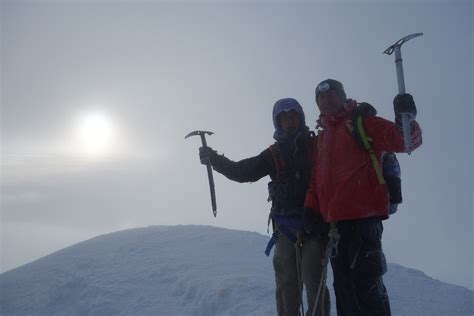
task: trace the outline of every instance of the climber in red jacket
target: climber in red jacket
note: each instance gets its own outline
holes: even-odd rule
[[[370,154],[355,140],[352,111],[356,106],[355,101],[347,100],[343,85],[338,81],[329,78],[317,85],[316,92],[316,102],[320,111],[318,125],[321,129],[314,147],[312,175],[304,206],[317,214],[327,223],[334,223],[340,235],[337,257],[331,259],[334,276],[334,285],[338,315],[391,315],[388,295],[381,276],[386,272],[386,263],[381,244],[381,240],[383,228],[382,221],[388,218],[389,197],[386,185],[379,183]],[[376,156],[380,162],[384,152],[405,152],[400,113],[410,113],[416,116],[416,107],[411,94],[396,95],[394,101],[395,123],[377,116],[366,117],[363,122],[365,130]],[[411,123],[412,143],[414,150],[422,144],[420,125],[414,119]]]

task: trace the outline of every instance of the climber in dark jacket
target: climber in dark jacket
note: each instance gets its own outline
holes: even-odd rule
[[[273,262],[276,284],[276,299],[278,315],[300,315],[299,309],[302,305],[302,282],[306,289],[308,306],[307,315],[312,311],[320,282],[326,239],[320,236],[312,213],[304,214],[304,202],[311,174],[311,148],[315,139],[314,135],[305,124],[305,116],[302,108],[296,100],[291,98],[277,100],[273,108],[274,138],[276,142],[256,156],[236,162],[232,161],[208,147],[200,147],[200,157],[203,164],[210,162],[214,169],[231,180],[239,182],[254,182],[268,175],[272,179],[268,185],[269,191],[269,198],[272,202],[270,214],[274,232],[266,251],[267,256],[274,243],[275,247]],[[317,315],[322,315],[323,308],[326,316],[330,313],[329,292],[325,287],[323,304],[317,307]]]

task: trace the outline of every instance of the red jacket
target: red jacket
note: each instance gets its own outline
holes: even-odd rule
[[[321,117],[321,123],[324,129],[318,136],[313,146],[313,166],[309,189],[306,195],[305,206],[311,208],[316,212],[320,213],[326,222],[358,219],[370,217],[377,217],[388,218],[388,192],[385,184],[379,184],[369,153],[359,145],[351,133],[352,127],[351,115],[345,112],[336,117]],[[404,145],[403,136],[399,128],[394,123],[379,117],[364,118],[364,128],[368,137],[373,140],[372,147],[380,161],[382,152],[404,152]],[[420,126],[415,121],[412,130],[412,141],[414,149],[420,146],[422,142]]]

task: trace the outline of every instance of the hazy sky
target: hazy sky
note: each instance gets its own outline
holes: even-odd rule
[[[253,184],[232,183],[221,175],[215,174],[218,210],[217,218],[212,217],[206,171],[198,159],[199,138],[183,139],[188,132],[202,128],[216,133],[208,139],[208,144],[235,160],[258,154],[273,142],[272,106],[280,97],[295,97],[304,107],[309,127],[314,128],[318,113],[314,101],[314,88],[319,81],[330,77],[342,81],[349,97],[373,104],[382,116],[393,120],[392,101],[397,91],[394,57],[381,54],[387,47],[405,35],[422,31],[425,35],[402,46],[407,91],[414,95],[424,136],[424,145],[410,156],[398,155],[402,165],[404,202],[395,216],[385,222],[384,247],[389,261],[421,270],[436,279],[473,288],[473,168],[473,1],[327,1],[301,2],[239,1],[212,2],[106,1],[9,1],[1,0],[1,271],[8,270],[75,243],[107,232],[152,225],[201,224],[266,233],[269,205],[266,201],[268,178]]]

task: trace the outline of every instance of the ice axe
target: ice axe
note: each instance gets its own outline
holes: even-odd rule
[[[384,53],[390,55],[395,51],[395,59],[399,94],[405,94],[405,86],[403,68],[401,53],[401,46],[409,40],[423,35],[423,33],[413,33],[415,34],[408,35],[399,40],[385,50]],[[400,113],[402,121],[402,127],[404,139],[405,149],[408,154],[410,154],[412,150],[411,135],[410,125],[414,118],[414,115],[410,113]]]
[[[211,197],[212,207],[213,213],[215,218],[217,215],[217,208],[216,203],[215,188],[212,170],[210,162],[209,161],[206,165],[207,169],[209,184]],[[185,139],[192,136],[200,135],[203,147],[207,147],[207,144],[205,136],[206,134],[211,135],[215,133],[208,131],[193,131],[185,136]]]

